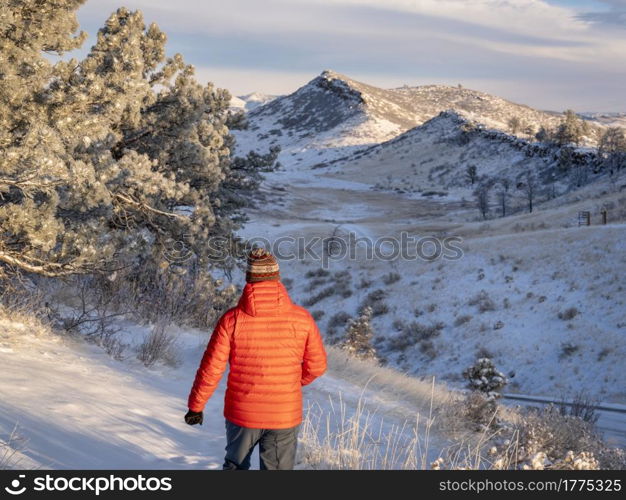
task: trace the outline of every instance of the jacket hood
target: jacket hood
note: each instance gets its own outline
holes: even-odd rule
[[[273,316],[283,313],[292,306],[292,302],[285,287],[280,281],[264,281],[251,283],[247,283],[244,288],[243,292],[237,306],[247,314],[253,316],[266,315]]]

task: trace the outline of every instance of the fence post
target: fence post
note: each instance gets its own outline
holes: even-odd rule
[[[591,224],[591,212],[589,211],[580,211],[578,214],[578,225],[579,227],[583,225],[590,226]]]

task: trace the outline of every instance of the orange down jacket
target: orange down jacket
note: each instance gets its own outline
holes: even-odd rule
[[[326,354],[319,331],[311,315],[303,308],[292,303],[284,286],[278,281],[262,281],[246,284],[237,306],[227,311],[219,320],[211,337],[196,375],[188,401],[188,408],[193,411],[202,411],[216,388],[228,362],[230,367],[225,397],[224,416],[229,421],[243,427],[263,429],[280,429],[294,427],[302,422],[302,396],[301,387],[310,383],[326,371]]]

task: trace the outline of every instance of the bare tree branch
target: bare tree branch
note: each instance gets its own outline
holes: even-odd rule
[[[50,262],[46,262],[36,259],[39,263],[29,262],[29,259],[23,256],[7,252],[0,250],[0,262],[17,267],[25,271],[34,273],[48,277],[59,277],[86,273],[92,270],[92,268],[76,268],[69,264],[65,264]]]
[[[114,194],[115,199],[133,207],[134,208],[140,211],[163,216],[180,220],[186,220],[189,218],[185,216],[171,212],[162,211],[150,206],[146,204],[135,200],[129,195],[118,193]]]

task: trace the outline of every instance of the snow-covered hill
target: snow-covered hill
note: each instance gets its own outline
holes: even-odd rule
[[[375,301],[379,311],[374,318],[375,345],[392,366],[416,376],[435,376],[459,387],[465,385],[460,373],[479,356],[490,356],[505,373],[513,373],[510,390],[553,397],[570,396],[581,390],[594,399],[624,403],[626,399],[621,377],[626,365],[624,290],[620,275],[625,267],[626,196],[599,184],[577,201],[536,207],[534,212],[480,222],[475,207],[444,199],[417,199],[392,191],[372,191],[366,184],[337,180],[331,185],[320,179],[301,180],[283,190],[269,188],[268,203],[250,212],[251,223],[245,230],[246,237],[266,237],[272,242],[281,241],[281,251],[288,252],[288,238],[303,237],[308,242],[337,235],[347,241],[350,233],[361,240],[354,258],[346,254],[329,259],[326,266],[312,256],[281,261],[281,273],[289,282],[294,296],[312,310],[329,341],[343,337],[346,317],[354,317],[362,303]],[[401,242],[403,233],[412,238],[415,246],[421,238],[461,237],[463,254],[459,260],[406,258],[388,248],[379,251],[397,258],[368,257],[365,251],[368,240],[375,249],[385,241]],[[591,210],[594,227],[577,227],[576,213],[580,210]],[[599,226],[601,207],[610,207],[611,225]],[[415,255],[416,247],[407,246],[406,255]],[[322,256],[321,244],[314,248]]]
[[[585,113],[581,114],[585,119],[599,123],[600,125],[612,127],[621,127],[626,128],[626,113],[622,112],[608,113],[599,113]]]
[[[251,111],[272,101],[281,96],[275,95],[265,94],[257,92],[252,93],[240,96],[232,96],[231,101],[231,108],[241,110],[247,112]]]
[[[328,238],[337,231],[375,242],[381,238],[458,236],[464,239],[464,257],[457,261],[391,260],[359,256],[330,262],[329,272],[316,273],[322,262],[298,258],[282,263],[286,278],[294,279],[293,292],[315,312],[329,339],[342,334],[343,324],[336,318],[354,317],[370,293],[379,294],[384,305],[373,321],[379,350],[393,366],[417,375],[436,375],[461,386],[460,372],[481,353],[490,353],[501,368],[514,373],[513,390],[557,396],[583,389],[599,398],[623,402],[626,396],[617,383],[626,347],[619,334],[626,324],[620,317],[623,298],[616,269],[625,266],[622,257],[626,200],[619,190],[626,179],[591,173],[595,153],[587,147],[574,150],[571,167],[558,170],[559,150],[506,132],[511,117],[537,125],[555,125],[560,117],[464,88],[432,86],[386,90],[367,85],[328,70],[294,93],[277,99],[249,114],[250,128],[236,136],[242,149],[262,149],[273,143],[281,146],[284,169],[267,176],[264,203],[249,211],[251,221],[242,235],[280,241],[287,237]],[[491,191],[489,221],[480,221],[466,168],[476,166],[478,177],[509,181],[506,218],[500,218],[501,208],[495,189]],[[595,224],[606,207],[612,227],[577,230],[577,211],[590,210]],[[533,214],[527,213],[524,185],[528,171],[535,175]],[[582,170],[591,184],[573,189]]]
[[[383,89],[354,80],[346,76],[327,70],[292,94],[280,97],[249,112],[250,129],[236,133],[240,151],[265,148],[269,145],[280,145],[283,150],[280,161],[288,167],[292,165],[309,166],[345,155],[351,151],[389,140],[449,109],[462,114],[468,119],[496,129],[507,130],[510,118],[517,117],[524,123],[532,124],[536,127],[557,123],[557,115],[540,111],[474,90],[437,85]]]
[[[380,189],[391,189],[422,195],[434,192],[453,194],[459,199],[463,197],[471,198],[474,187],[466,175],[469,166],[476,167],[476,176],[495,180],[508,179],[510,183],[510,196],[514,196],[516,183],[523,181],[527,172],[534,172],[539,184],[537,191],[551,189],[554,196],[566,191],[575,179],[556,168],[559,158],[558,149],[539,143],[534,143],[498,130],[476,126],[464,116],[454,111],[444,111],[424,124],[410,130],[391,140],[327,164],[323,172],[330,177],[365,182]],[[576,150],[571,157],[574,165],[591,166],[595,157],[593,151]]]
[[[252,93],[240,96],[239,97],[245,104],[246,111],[251,111],[259,107],[269,103],[280,96],[279,95],[265,94],[258,92],[254,92]]]

